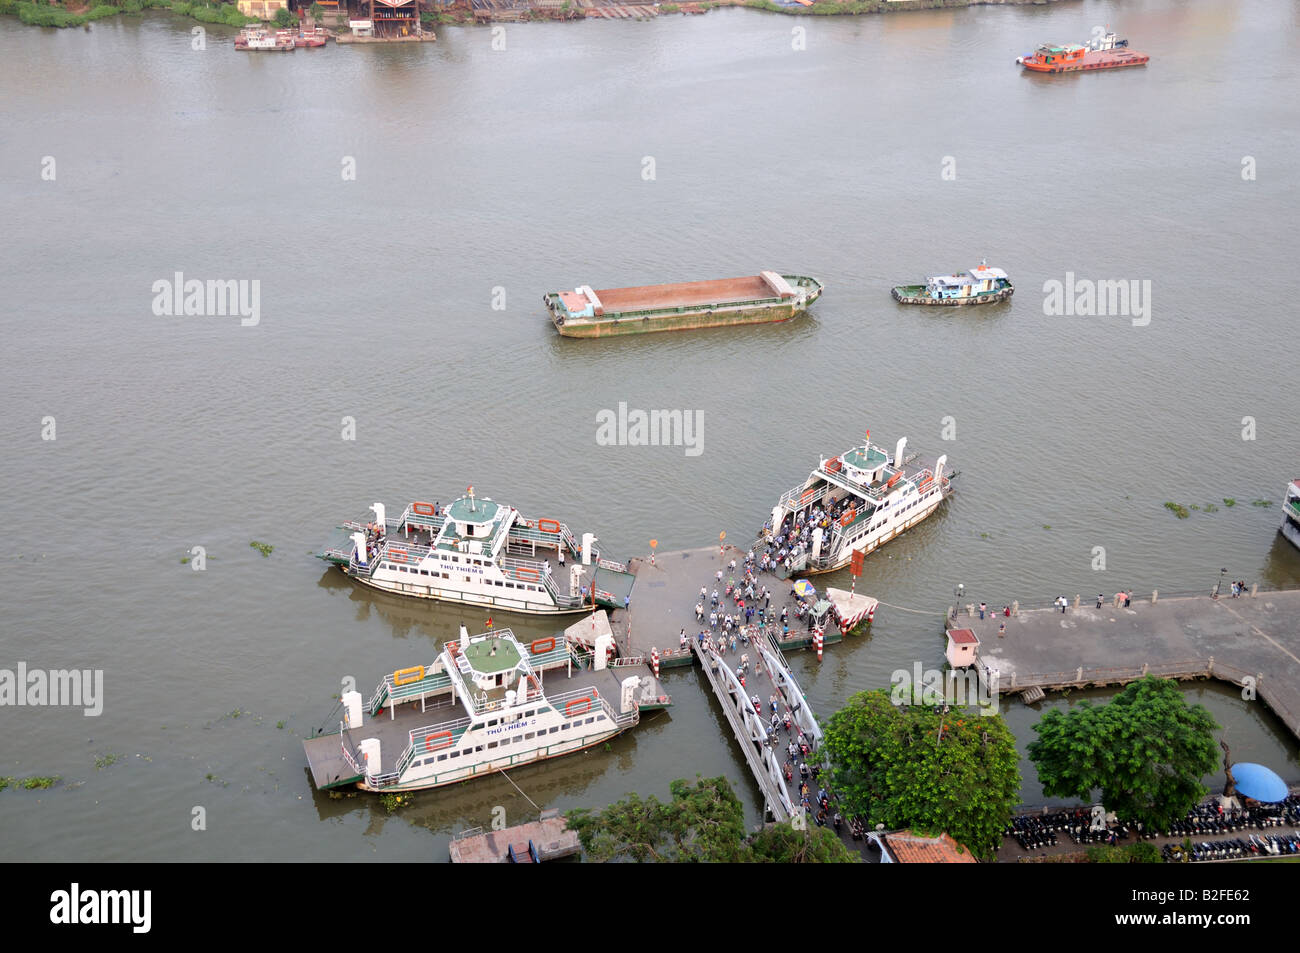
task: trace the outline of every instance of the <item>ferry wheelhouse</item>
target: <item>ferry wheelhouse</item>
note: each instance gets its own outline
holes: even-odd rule
[[[589,611],[597,606],[624,608],[635,578],[625,565],[600,558],[594,534],[583,534],[581,544],[565,524],[552,519],[526,519],[515,509],[475,495],[471,492],[444,507],[437,503],[411,502],[398,520],[388,520],[383,503],[372,504],[373,520],[351,520],[337,529],[318,557],[339,566],[345,574],[366,586],[402,595],[529,614],[557,614]]]
[[[931,515],[952,492],[951,475],[946,469],[947,455],[940,456],[932,467],[912,465],[917,455],[905,458],[906,438],[898,440],[893,457],[869,441],[864,444],[831,459],[823,459],[806,481],[784,494],[772,512],[770,533],[784,552],[781,565],[791,574],[813,574],[837,570],[850,563],[855,550],[868,554]]]
[[[1300,479],[1293,481],[1288,485],[1285,496],[1283,508],[1282,524],[1280,530],[1283,536],[1300,549]]]
[[[1014,288],[1006,272],[1001,269],[990,267],[985,262],[961,275],[945,275],[928,277],[925,285],[895,286],[891,293],[899,303],[949,306],[990,303],[1007,299],[1014,293]]]
[[[385,676],[367,703],[357,690],[342,694],[343,717],[337,732],[308,739],[303,743],[314,782],[320,790],[354,784],[362,790],[389,793],[440,787],[507,768],[560,756],[603,743],[640,722],[640,699],[647,688],[637,675],[618,680],[613,669],[604,667],[604,646],[599,646],[590,668],[574,673],[575,660],[564,637],[546,637],[524,645],[507,628],[470,637],[463,630],[461,639],[447,643],[432,663],[399,670]],[[563,690],[548,693],[543,683],[547,671],[560,680]]]

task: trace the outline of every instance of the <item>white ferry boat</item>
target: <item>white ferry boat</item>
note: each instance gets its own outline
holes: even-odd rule
[[[624,609],[635,578],[625,565],[600,558],[594,534],[583,534],[581,545],[566,525],[552,519],[525,519],[517,510],[474,495],[471,486],[466,495],[444,507],[439,503],[411,502],[398,520],[388,520],[383,503],[372,504],[373,520],[354,520],[343,524],[317,556],[340,567],[345,574],[365,585],[396,594],[528,614],[558,614],[588,611],[598,606]]]
[[[598,644],[590,668],[574,673],[574,659],[565,636],[540,638],[525,646],[508,628],[469,637],[463,628],[460,640],[446,643],[433,663],[402,669],[385,676],[366,705],[356,690],[342,694],[343,717],[337,732],[303,741],[314,784],[321,790],[354,784],[363,791],[390,793],[439,787],[503,769],[564,755],[603,743],[638,723],[641,707],[661,707],[667,702],[651,678],[634,675],[620,680],[605,664],[607,645]],[[544,690],[543,677],[548,672],[563,683],[565,690],[551,693]]]
[[[791,574],[816,574],[840,569],[850,562],[856,550],[868,554],[931,515],[952,492],[951,475],[946,469],[947,455],[940,456],[932,468],[911,466],[917,455],[904,459],[906,437],[899,439],[892,457],[869,441],[870,430],[865,444],[830,459],[823,459],[805,482],[785,493],[772,511],[770,528],[764,531],[777,546],[781,566]]]
[[[1280,529],[1281,534],[1299,549],[1300,547],[1300,479],[1291,481],[1287,488],[1284,500],[1282,522]]]

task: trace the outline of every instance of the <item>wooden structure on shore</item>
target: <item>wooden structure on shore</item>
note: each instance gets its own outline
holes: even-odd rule
[[[485,833],[481,828],[474,828],[463,832],[451,841],[449,848],[451,861],[455,863],[538,863],[573,855],[581,852],[578,834],[568,829],[566,820],[556,809],[542,812],[539,820]]]

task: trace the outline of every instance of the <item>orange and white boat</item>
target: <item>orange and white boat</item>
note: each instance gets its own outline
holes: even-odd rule
[[[1127,39],[1120,39],[1112,32],[1094,39],[1088,45],[1041,45],[1032,53],[1017,58],[1016,62],[1026,69],[1037,72],[1054,73],[1101,70],[1144,65],[1149,62],[1150,55],[1129,49]]]

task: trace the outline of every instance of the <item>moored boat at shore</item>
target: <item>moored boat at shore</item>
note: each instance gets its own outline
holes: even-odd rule
[[[586,533],[578,540],[565,524],[552,519],[525,519],[519,511],[485,498],[475,498],[472,486],[465,495],[444,508],[439,503],[411,502],[398,520],[388,520],[383,503],[372,504],[373,519],[352,520],[340,525],[317,557],[338,566],[348,576],[361,584],[396,594],[526,614],[559,614],[589,611],[597,606],[624,609],[634,578],[626,566],[600,558],[594,534]]]
[[[355,689],[342,694],[343,715],[337,731],[303,741],[312,779],[319,791],[354,784],[363,791],[394,793],[439,787],[575,752],[606,742],[639,722],[642,700],[658,691],[652,678],[633,675],[621,678],[603,664],[603,651],[592,658],[590,667],[578,666],[565,638],[544,637],[525,645],[507,628],[470,637],[462,626],[460,639],[446,643],[433,662],[398,670],[384,677],[366,704]],[[560,689],[548,691],[543,683],[548,673]]]
[[[1282,523],[1279,532],[1295,546],[1300,549],[1300,479],[1291,481],[1286,490],[1283,505]]]
[[[962,275],[945,275],[928,277],[925,285],[895,286],[890,293],[899,303],[908,304],[955,306],[985,304],[1006,300],[1014,293],[1014,288],[1005,271],[987,266],[986,262]]]
[[[763,535],[775,545],[778,566],[789,574],[813,574],[834,571],[849,564],[855,551],[868,554],[931,515],[952,492],[951,475],[946,469],[947,455],[941,455],[932,467],[911,466],[917,455],[904,458],[906,438],[899,439],[892,457],[884,450],[870,443],[868,430],[866,444],[821,462],[803,483],[785,493],[773,510],[770,522]]]
[[[786,321],[804,312],[822,294],[823,284],[815,278],[764,271],[754,276],[659,285],[596,290],[584,284],[573,290],[546,294],[543,301],[558,332],[563,336],[591,337]]]
[[[1032,53],[1017,58],[1016,62],[1027,70],[1036,72],[1055,73],[1082,71],[1092,71],[1145,65],[1151,59],[1147,54],[1129,49],[1127,39],[1121,39],[1111,32],[1094,39],[1085,45],[1069,44],[1042,44]]]
[[[315,27],[304,27],[300,29],[294,38],[296,48],[316,48],[326,46],[329,34],[323,27],[317,26]]]
[[[294,49],[295,42],[291,32],[286,30],[273,32],[261,27],[248,27],[241,29],[240,34],[234,41],[236,49],[252,51],[289,51]]]

